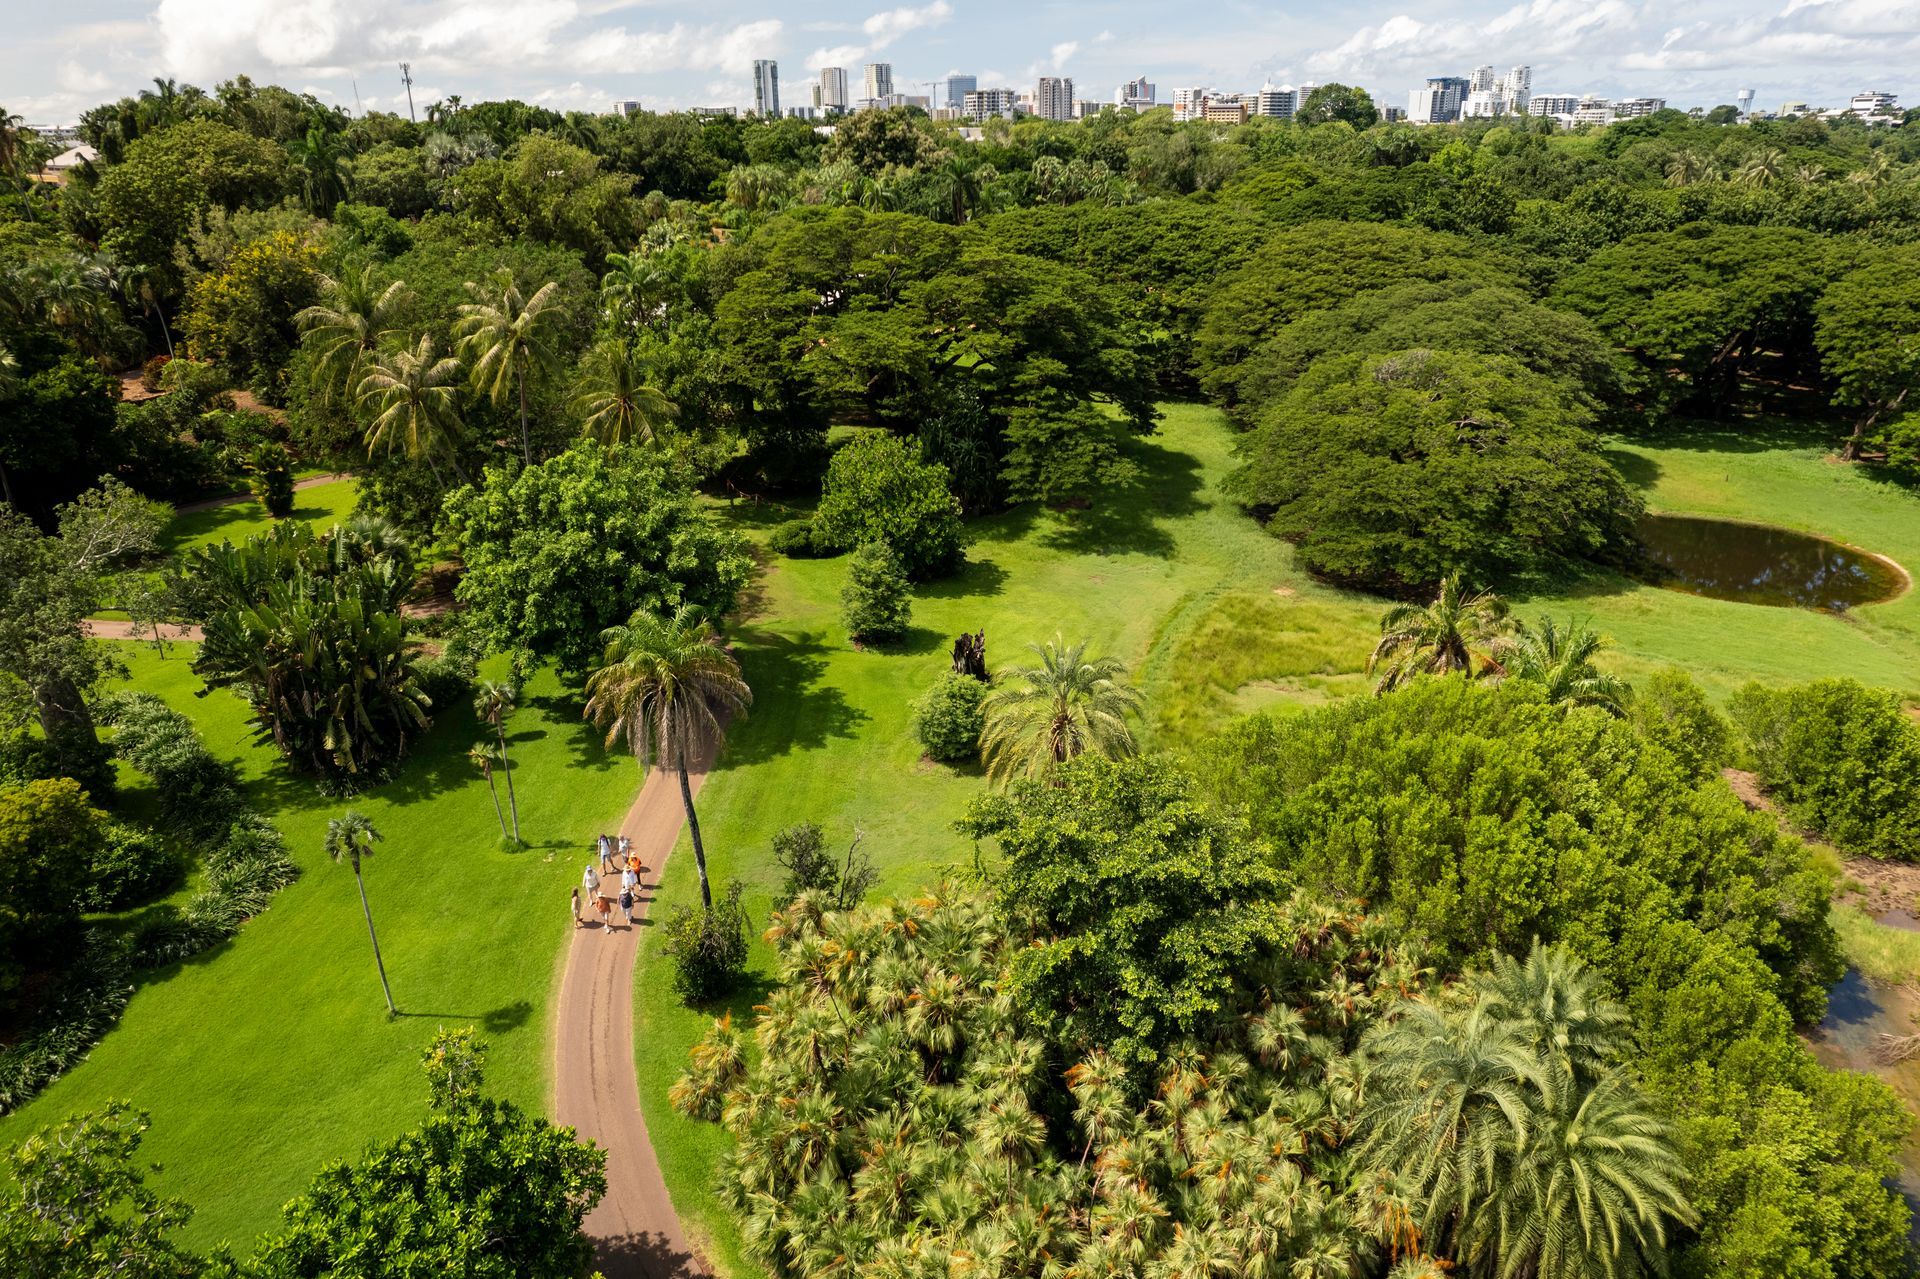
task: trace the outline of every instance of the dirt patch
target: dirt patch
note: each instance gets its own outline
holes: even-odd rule
[[[1895,911],[1903,915],[1920,913],[1920,865],[1845,856],[1824,841],[1793,828],[1764,789],[1756,774],[1728,767],[1721,774],[1737,797],[1751,810],[1773,815],[1783,828],[1809,844],[1827,851],[1841,864],[1843,879],[1835,888],[1834,900],[1839,904],[1855,906],[1876,919]]]

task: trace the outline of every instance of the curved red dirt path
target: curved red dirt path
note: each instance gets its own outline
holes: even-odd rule
[[[633,1042],[633,981],[640,929],[685,818],[676,776],[653,769],[619,829],[630,838],[641,876],[634,926],[628,927],[615,908],[610,932],[596,922],[573,931],[555,1023],[555,1119],[607,1150],[607,1192],[583,1224],[595,1247],[595,1265],[607,1279],[689,1279],[709,1272],[687,1243],[664,1183],[639,1104]],[[703,768],[689,776],[696,796],[706,776]],[[589,847],[578,854],[581,866],[594,854]],[[561,924],[561,902],[555,901],[555,922]]]

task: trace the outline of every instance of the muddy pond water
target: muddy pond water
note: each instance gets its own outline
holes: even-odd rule
[[[1920,1060],[1886,1064],[1875,1053],[1882,1034],[1906,1036],[1919,1032],[1920,999],[1911,988],[1876,986],[1851,969],[1830,992],[1827,1016],[1808,1038],[1816,1057],[1827,1067],[1871,1074],[1891,1085],[1908,1109],[1920,1115]],[[1899,1171],[1892,1183],[1915,1212],[1909,1238],[1920,1244],[1920,1141],[1910,1140],[1899,1156]]]
[[[1782,528],[1686,515],[1647,515],[1637,525],[1638,536],[1656,569],[1658,585],[1703,596],[1769,606],[1806,608],[1836,612],[1897,597],[1909,586],[1906,574],[1890,560],[1827,539]]]

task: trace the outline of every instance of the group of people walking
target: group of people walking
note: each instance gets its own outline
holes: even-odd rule
[[[572,913],[575,929],[584,926],[589,922],[583,914],[583,894],[589,910],[599,919],[604,935],[611,935],[612,915],[616,905],[630,928],[633,923],[633,914],[638,888],[638,863],[633,854],[631,841],[625,834],[616,838],[602,833],[597,840],[598,865],[591,861],[585,867],[580,885],[572,892]],[[617,896],[611,896],[601,888],[604,882],[611,889],[612,877],[617,874],[619,885]]]

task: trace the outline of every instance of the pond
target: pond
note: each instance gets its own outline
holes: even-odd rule
[[[1781,528],[1684,515],[1647,515],[1636,529],[1650,560],[1661,572],[1660,585],[1702,596],[1770,606],[1795,607],[1841,612],[1857,605],[1879,602],[1901,595],[1909,583],[1904,572],[1889,560],[1822,538]]]

